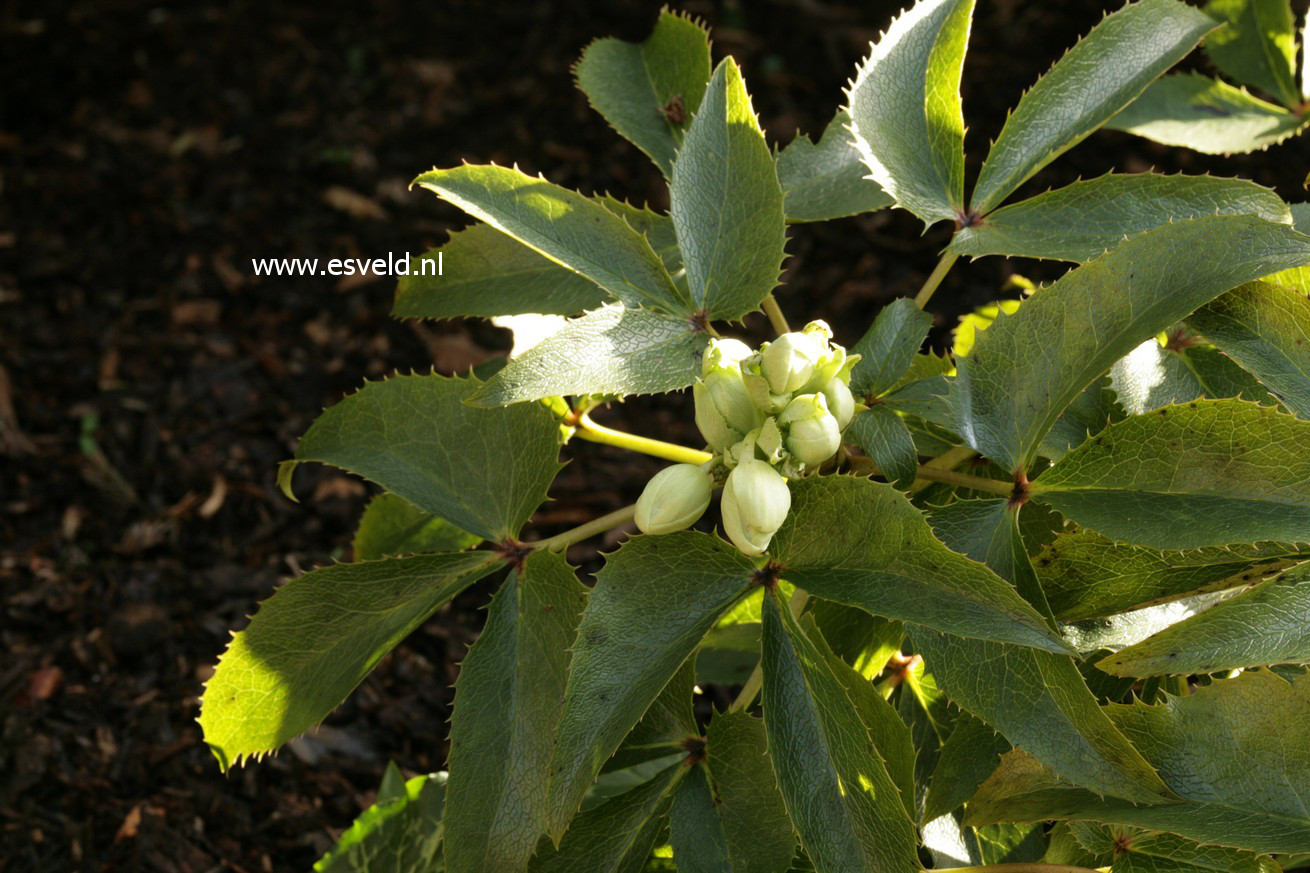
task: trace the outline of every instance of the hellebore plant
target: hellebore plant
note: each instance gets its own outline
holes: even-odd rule
[[[712,67],[708,35],[696,21],[665,11],[646,43],[602,39],[585,49],[575,76],[594,107],[657,165],[669,182],[668,214],[491,165],[432,170],[415,181],[480,220],[441,248],[446,275],[402,278],[393,311],[404,318],[564,315],[563,326],[524,352],[467,376],[396,375],[342,399],[309,428],[279,478],[288,493],[296,464],[329,463],[380,485],[354,540],[354,561],[314,570],[279,589],[232,640],[203,696],[200,724],[222,768],[272,752],[322,721],[398,643],[476,581],[505,574],[456,682],[447,771],[408,780],[390,767],[376,801],[317,866],[318,870],[914,873],[925,868],[1060,873],[1159,871],[1265,873],[1310,865],[1310,444],[1310,235],[1310,210],[1243,179],[1113,173],[1010,203],[1011,194],[1065,151],[1140,104],[1158,78],[1203,40],[1235,71],[1281,58],[1284,0],[1225,0],[1206,12],[1175,0],[1136,0],[1107,16],[1020,98],[965,198],[962,74],[973,0],[919,0],[875,41],[826,132],[771,150],[731,56]],[[869,326],[815,320],[793,331],[775,296],[789,223],[829,220],[890,207],[956,230],[916,298],[892,301]],[[530,523],[560,468],[561,442],[585,465],[591,441],[669,460],[633,505],[542,539]],[[1073,264],[1059,280],[965,317],[950,356],[926,350],[932,294],[961,255],[1049,258]],[[703,448],[615,430],[593,419],[611,401],[690,387]],[[585,586],[565,558],[567,548],[634,522],[637,529]],[[777,337],[754,350],[730,333],[761,310]],[[1179,137],[1203,145],[1216,119],[1173,119]],[[823,315],[823,303],[791,292],[789,305]],[[692,709],[697,687],[723,696]]]

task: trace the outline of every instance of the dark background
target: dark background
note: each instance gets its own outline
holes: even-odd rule
[[[305,870],[368,802],[388,758],[411,774],[442,768],[452,678],[480,623],[488,586],[469,591],[398,649],[318,733],[261,762],[222,776],[194,724],[201,685],[228,636],[281,579],[343,556],[368,490],[359,482],[317,467],[298,475],[299,506],[275,491],[275,468],[320,409],[361,383],[395,369],[460,371],[508,346],[508,335],[484,323],[398,323],[387,316],[393,282],[252,276],[252,257],[376,257],[438,245],[464,218],[406,182],[424,169],[467,161],[518,164],[562,184],[667,206],[662,179],[642,154],[612,133],[573,87],[568,69],[588,40],[609,34],[639,41],[654,23],[658,2],[154,3],[11,2],[0,5],[0,838],[0,870]],[[740,61],[770,140],[785,143],[797,128],[817,135],[842,100],[840,88],[901,0],[696,2],[684,5],[714,26],[716,59],[729,51]],[[846,344],[858,338],[882,302],[915,292],[947,236],[902,212],[794,228],[782,305],[796,323],[824,316]],[[1056,3],[980,0],[964,80],[970,177],[1018,95],[1109,8],[1091,0]],[[1310,163],[1304,139],[1252,156],[1214,159],[1102,131],[1036,177],[1026,194],[1113,169],[1244,175],[1298,202]],[[628,502],[658,465],[583,443],[536,522],[542,536]],[[1000,295],[1011,271],[1045,280],[1063,267],[993,259],[957,266],[933,301],[941,343],[958,313]],[[694,442],[686,397],[634,401],[600,417],[619,426]],[[589,567],[587,547],[570,556]]]

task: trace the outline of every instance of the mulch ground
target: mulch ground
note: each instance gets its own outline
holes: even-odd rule
[[[397,369],[459,371],[508,347],[508,335],[484,323],[401,324],[388,316],[392,282],[252,276],[251,257],[365,257],[422,250],[465,222],[455,210],[405,186],[422,169],[467,161],[518,164],[562,184],[666,206],[662,180],[641,154],[611,133],[571,84],[568,66],[592,37],[644,38],[660,4],[559,2],[330,4],[28,0],[0,10],[0,191],[0,871],[122,870],[189,871],[306,869],[368,802],[388,758],[410,773],[441,769],[456,664],[477,634],[489,587],[470,590],[399,648],[318,732],[269,759],[222,776],[194,724],[201,687],[229,634],[281,580],[346,554],[367,487],[323,468],[298,474],[299,506],[276,492],[275,469],[319,411],[362,382]],[[686,4],[715,27],[716,50],[739,58],[769,136],[785,142],[798,127],[816,135],[841,101],[840,86],[900,2],[772,1]],[[793,229],[783,306],[794,318],[825,317],[849,345],[884,301],[916,291],[946,236],[901,212]],[[1104,12],[1102,4],[983,0],[977,13],[964,86],[972,172],[1018,94]],[[1225,159],[1194,155],[1102,132],[1037,178],[1030,191],[1115,169],[1245,175],[1297,202],[1309,162],[1304,140],[1254,156]],[[536,522],[543,536],[630,501],[658,465],[583,444]],[[956,268],[934,301],[940,343],[957,314],[998,295],[1011,271],[1045,280],[1064,268],[994,259]],[[693,440],[687,397],[634,401],[605,415],[621,427]],[[586,548],[571,557],[592,567]]]

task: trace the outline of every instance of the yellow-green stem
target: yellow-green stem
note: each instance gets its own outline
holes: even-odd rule
[[[741,711],[749,707],[760,690],[762,683],[763,675],[762,661],[757,664],[738,694],[728,709],[729,713]],[[788,603],[788,607],[793,616],[798,618],[808,602],[809,596],[806,592],[796,588]]]
[[[614,511],[547,539],[528,544],[532,549],[544,549],[559,552],[574,544],[622,525],[632,520],[635,514],[635,504]]]
[[[931,463],[916,467],[916,480],[923,480],[927,482],[939,482],[991,493],[1009,496],[1013,494],[1014,485],[1010,482],[971,475],[936,466]],[[877,465],[868,458],[860,457],[851,459],[851,468],[863,472],[879,473]]]
[[[943,254],[932,272],[926,280],[914,299],[915,303],[920,309],[924,308],[936,290],[959,256],[955,252],[948,251]]]
[[[578,416],[575,435],[585,440],[613,446],[679,463],[701,465],[711,460],[714,456],[707,452],[612,429],[597,423],[586,414]]]
[[[976,451],[966,446],[956,446],[944,452],[940,455],[925,463],[924,467],[949,470],[953,470],[961,464],[977,455]],[[921,478],[917,478],[909,490],[911,494],[918,493],[933,484],[931,480]]]
[[[763,309],[769,320],[775,332],[780,335],[790,331],[789,324],[776,299],[771,292],[763,302]]]

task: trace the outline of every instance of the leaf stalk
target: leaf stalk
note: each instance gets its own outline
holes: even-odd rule
[[[679,463],[702,465],[714,459],[711,453],[613,429],[597,423],[584,413],[577,417],[575,435],[585,440],[613,446]]]
[[[770,292],[764,300],[762,306],[775,332],[779,335],[790,332],[790,326],[774,295]]]
[[[631,521],[635,515],[636,505],[632,504],[597,518],[547,539],[527,544],[532,549],[546,549],[553,552],[560,552],[572,545]]]
[[[948,250],[942,254],[941,258],[926,280],[914,299],[916,306],[923,309],[939,286],[959,256],[957,253]]]

